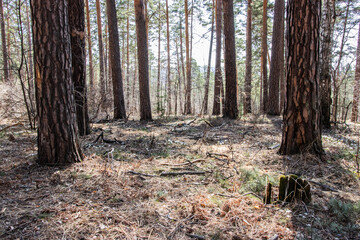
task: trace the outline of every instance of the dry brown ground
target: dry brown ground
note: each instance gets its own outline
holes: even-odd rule
[[[251,118],[233,121],[214,118],[208,119],[213,126],[208,125],[202,118],[172,118],[146,123],[136,121],[97,123],[92,125],[92,134],[81,139],[86,160],[64,168],[40,166],[36,164],[36,134],[19,125],[0,131],[0,239],[7,239],[360,239],[359,220],[359,208],[360,194],[356,171],[355,154],[359,135],[359,126],[352,125],[348,128],[337,128],[324,132],[323,142],[327,155],[321,160],[311,155],[281,156],[277,154],[281,137],[281,118]],[[265,205],[253,193],[261,195],[266,181],[277,182],[279,175],[285,173],[296,173],[312,181],[313,202],[308,205],[301,203],[284,205],[276,204]],[[165,172],[181,172],[185,171],[203,171],[205,175],[160,176]],[[116,143],[94,142],[102,131],[107,140],[117,139]],[[14,123],[3,122],[0,130]]]

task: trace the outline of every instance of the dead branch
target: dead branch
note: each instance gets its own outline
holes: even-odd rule
[[[10,125],[5,127],[0,130],[0,132],[3,132],[7,130],[8,129],[12,128],[13,127],[20,126],[24,127],[24,124],[20,123],[15,123],[17,124]]]
[[[164,172],[160,173],[160,176],[173,176],[190,175],[204,175],[207,173],[203,171],[185,171],[183,172]]]
[[[102,132],[96,139],[93,143],[94,143],[98,142],[101,137],[101,140],[106,143],[111,143],[109,144],[117,143],[121,144],[122,142],[117,140],[115,137],[114,140],[111,140],[104,138],[104,132]]]
[[[205,159],[197,159],[193,161],[188,161],[184,163],[178,164],[164,163],[159,165],[170,166],[176,166],[174,167],[178,166],[182,166],[191,165],[198,162],[204,162],[207,160]]]
[[[155,175],[147,174],[134,171],[131,170],[126,172],[128,174],[129,174],[141,176],[150,177],[158,177]]]

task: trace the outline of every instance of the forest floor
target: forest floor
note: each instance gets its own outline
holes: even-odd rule
[[[359,165],[356,155],[359,137],[360,125],[341,125],[323,132],[323,145],[327,154],[321,159],[306,153],[292,156],[277,155],[281,139],[281,119],[277,117],[252,116],[235,121],[225,120],[221,118],[199,118],[192,116],[163,118],[147,123],[132,120],[127,122],[120,121],[92,123],[92,134],[80,138],[85,160],[67,167],[49,167],[36,165],[36,132],[28,130],[23,123],[15,124],[3,120],[0,124],[0,239],[234,239],[360,239],[360,210]],[[264,204],[261,199],[267,182],[274,183],[273,199],[277,198],[279,175],[294,173],[311,182],[312,202],[307,205],[302,202],[287,204],[280,203]],[[199,175],[189,175],[195,172]]]

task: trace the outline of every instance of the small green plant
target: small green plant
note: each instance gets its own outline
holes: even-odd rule
[[[162,149],[161,151],[155,152],[152,153],[152,156],[157,157],[164,158],[168,158],[170,155],[167,149]]]
[[[333,213],[339,222],[349,223],[350,222],[354,222],[359,218],[360,214],[360,202],[354,203],[347,203],[337,199],[333,198],[329,201],[329,210]]]
[[[241,192],[249,192],[247,191],[253,192],[258,194],[262,194],[264,190],[267,183],[268,182],[272,183],[272,185],[277,185],[277,183],[273,177],[269,175],[265,174],[263,174],[257,169],[256,168],[250,169],[241,168],[240,171],[241,175],[240,176],[240,180],[242,181]]]

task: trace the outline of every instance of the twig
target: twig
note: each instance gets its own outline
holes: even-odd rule
[[[158,177],[156,175],[152,175],[143,173],[137,172],[131,170],[126,172],[128,174],[138,175],[140,176],[153,177]]]
[[[191,165],[198,162],[204,162],[207,160],[205,159],[197,159],[193,161],[188,161],[184,163],[178,164],[164,163],[160,165],[169,166],[182,166]]]
[[[188,175],[204,175],[207,173],[203,171],[185,171],[183,172],[164,172],[160,173],[160,176],[171,176]]]
[[[205,240],[206,238],[204,236],[192,234],[187,234],[185,235],[191,238],[201,240]]]
[[[338,190],[331,187],[327,185],[319,183],[320,182],[316,182],[312,180],[310,180],[308,181],[319,186],[325,190],[323,191],[329,191],[338,192]]]

